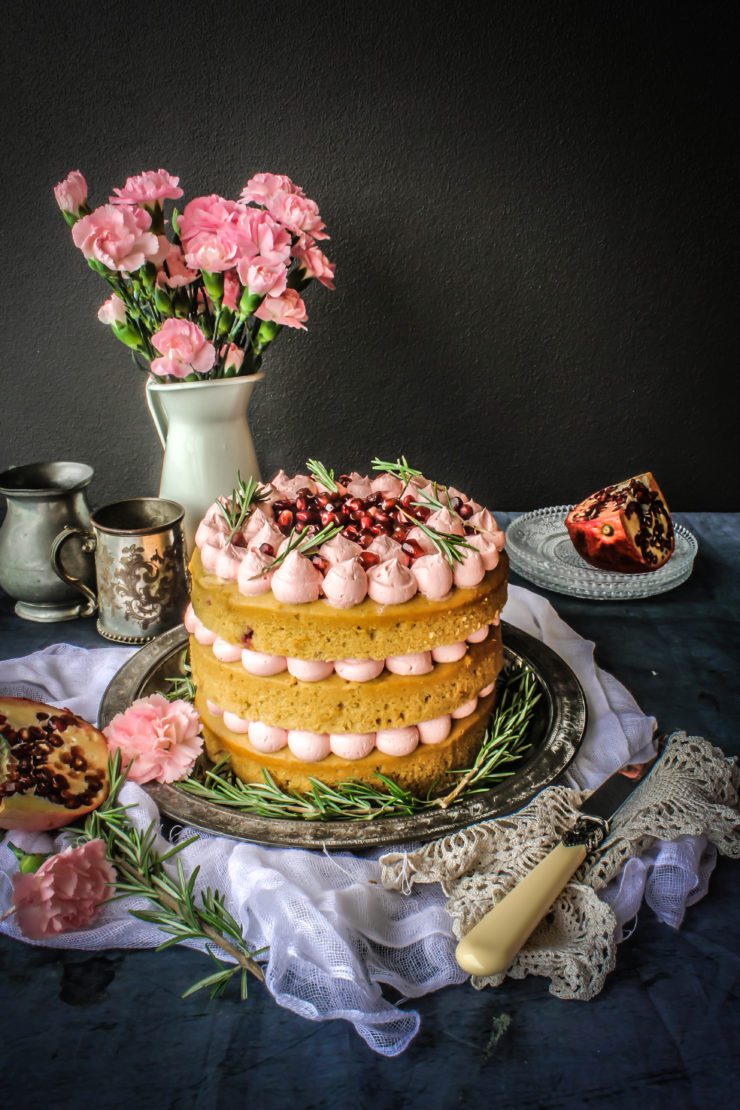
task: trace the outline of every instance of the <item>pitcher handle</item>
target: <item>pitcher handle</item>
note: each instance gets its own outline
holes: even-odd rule
[[[57,535],[52,544],[50,555],[52,568],[60,579],[80,591],[86,599],[86,604],[80,606],[79,615],[83,617],[93,616],[98,606],[96,595],[84,582],[68,573],[64,568],[61,561],[61,551],[66,542],[73,536],[78,536],[82,538],[82,549],[86,552],[91,552],[95,550],[96,542],[95,533],[75,526],[67,526]]]
[[[145,391],[147,404],[154,424],[163,448],[165,448],[166,444],[168,428],[166,416],[163,409],[159,406],[159,402],[156,394],[152,393],[148,382]]]

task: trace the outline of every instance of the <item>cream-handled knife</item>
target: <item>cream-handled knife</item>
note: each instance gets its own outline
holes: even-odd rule
[[[509,967],[516,955],[590,852],[595,850],[609,834],[611,819],[654,766],[654,760],[638,767],[629,767],[612,775],[581,804],[581,816],[556,847],[491,910],[485,915],[457,945],[456,959],[461,968],[473,975],[487,976],[503,972]]]

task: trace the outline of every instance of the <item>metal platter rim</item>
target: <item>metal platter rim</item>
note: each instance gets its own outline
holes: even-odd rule
[[[462,829],[483,820],[505,815],[518,809],[563,773],[578,751],[585,732],[587,710],[585,696],[576,675],[560,656],[537,638],[502,621],[505,654],[508,661],[522,660],[535,672],[543,690],[548,716],[546,733],[536,753],[522,765],[522,769],[498,787],[451,808],[409,816],[378,818],[372,821],[313,822],[268,818],[237,812],[191,796],[171,785],[151,783],[144,787],[161,812],[174,821],[210,835],[225,836],[232,839],[294,848],[354,851],[427,841]],[[104,694],[99,712],[101,728],[139,696],[160,667],[187,647],[188,635],[182,624],[156,638],[131,657],[114,676]]]

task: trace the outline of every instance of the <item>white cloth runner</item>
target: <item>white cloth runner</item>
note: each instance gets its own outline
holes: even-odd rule
[[[454,941],[442,891],[437,886],[416,888],[410,897],[382,889],[377,858],[263,847],[203,835],[181,855],[187,871],[200,865],[199,884],[226,892],[228,905],[254,949],[269,946],[266,983],[277,1003],[311,1020],[348,1019],[373,1050],[389,1057],[403,1052],[419,1028],[419,1015],[384,1000],[380,984],[387,984],[411,999],[467,978],[454,961]],[[626,688],[594,664],[594,646],[565,624],[546,600],[525,589],[511,585],[503,618],[548,644],[572,666],[586,693],[589,717],[586,738],[569,772],[572,785],[591,789],[626,763],[645,761],[653,752],[654,719],[643,714]],[[83,649],[61,643],[27,657],[0,662],[0,692],[65,706],[94,721],[105,686],[132,651],[124,648]],[[677,927],[687,906],[705,894],[712,863],[702,859],[705,843],[699,838],[683,838],[682,843],[663,845],[628,865],[606,894],[621,926],[634,916],[644,896],[660,918]],[[163,938],[157,929],[128,915],[128,903],[116,902],[104,908],[95,926],[45,942],[51,947],[88,949],[155,947]],[[127,783],[122,795],[134,819],[144,828],[157,818],[156,808],[141,787]],[[18,864],[5,843],[0,848],[0,912],[10,906],[10,876]],[[50,836],[13,833],[12,841],[27,850],[50,851],[55,844]],[[1,927],[8,935],[23,939],[12,917]]]

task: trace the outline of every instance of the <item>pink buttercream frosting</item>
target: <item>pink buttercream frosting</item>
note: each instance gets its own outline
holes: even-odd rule
[[[266,519],[259,529],[250,536],[248,544],[249,550],[259,550],[262,544],[267,544],[272,548],[273,554],[273,558],[277,553],[279,548],[285,537],[278,527],[272,522]]]
[[[199,621],[197,626],[193,634],[197,642],[204,646],[212,646],[216,639],[216,633],[209,630]]]
[[[256,596],[270,591],[273,573],[267,569],[273,560],[256,549],[249,550],[240,564],[237,576],[237,586],[240,593],[245,596]]]
[[[488,623],[466,637],[467,643],[479,643],[484,641],[489,635],[489,625]]]
[[[287,657],[287,669],[290,674],[301,681],[308,682],[317,682],[329,677],[334,671],[334,663],[327,661],[298,659]]]
[[[336,660],[334,667],[337,675],[347,681],[363,682],[370,681],[381,674],[385,666],[385,660],[359,659]]]
[[[430,514],[426,522],[427,526],[441,533],[464,536],[464,525],[457,513],[451,512],[448,508],[443,508]]]
[[[464,641],[442,646],[432,649],[431,655],[435,663],[448,663],[458,661],[466,654],[468,649],[467,645]]]
[[[413,526],[409,531],[407,535],[407,540],[414,540],[425,554],[437,554],[439,553],[433,541],[426,532],[417,526]]]
[[[400,543],[389,536],[381,534],[372,541],[366,550],[377,555],[381,563],[393,558],[397,559],[407,565],[409,560],[403,551]]]
[[[189,601],[183,616],[183,623],[186,629],[190,634],[194,634],[200,622],[195,613],[191,603]]]
[[[385,665],[389,672],[400,675],[408,676],[428,674],[433,668],[432,653],[428,652],[411,653],[395,656],[386,657]]]
[[[250,722],[248,731],[249,741],[256,750],[263,753],[271,753],[282,749],[288,745],[288,732],[284,729],[259,722]]]
[[[272,511],[269,505],[265,505],[264,507],[258,506],[251,512],[243,529],[242,533],[248,541],[259,532],[262,527],[266,524],[272,523]]]
[[[486,572],[491,571],[498,565],[500,550],[492,534],[484,532],[481,532],[474,535],[466,537],[467,542],[480,553],[484,568]]]
[[[316,482],[308,475],[296,475],[290,479],[282,470],[272,479],[271,486],[279,492],[281,499],[291,500],[295,498],[300,490],[306,488],[312,493],[316,492]]]
[[[367,477],[353,471],[349,476],[350,480],[346,486],[347,492],[355,497],[367,498],[373,493],[372,481]]]
[[[223,709],[216,703],[210,699],[206,699],[206,706],[209,712],[214,716],[219,717],[223,716]]]
[[[225,537],[229,530],[229,525],[219,507],[219,502],[214,502],[209,508],[198,526],[195,537],[196,546],[201,548],[207,543],[211,542],[215,546],[221,546],[216,542],[216,537],[221,536]]]
[[[213,573],[222,580],[229,581],[237,579],[240,565],[247,553],[247,548],[228,543],[219,552],[215,560]]]
[[[329,734],[300,730],[288,730],[288,746],[297,759],[306,762],[318,762],[330,754]]]
[[[286,558],[273,574],[272,583],[272,592],[279,601],[289,604],[302,604],[318,600],[322,584],[322,577],[319,571],[307,557],[294,550]]]
[[[225,727],[236,734],[244,734],[248,733],[249,723],[247,720],[232,712],[228,711],[224,711],[223,715],[223,719]]]
[[[240,661],[242,652],[242,647],[232,644],[218,636],[212,646],[213,653],[218,660],[226,663]]]
[[[395,476],[387,472],[383,472],[372,480],[371,484],[373,492],[379,492],[390,498],[395,498],[399,497],[404,487],[402,480]]]
[[[363,547],[340,534],[320,546],[317,553],[331,565],[336,565],[361,554]]]
[[[451,717],[454,719],[462,719],[470,715],[475,711],[479,697],[476,696],[456,709],[451,712]]]
[[[247,672],[256,676],[265,677],[286,671],[287,661],[285,657],[257,652],[247,649],[242,649],[241,656],[242,665]]]
[[[412,753],[419,744],[419,731],[416,726],[395,729],[379,730],[375,735],[376,748],[385,754],[393,756],[404,756]]]
[[[496,682],[493,682],[480,690],[478,697],[481,698],[486,697],[492,693]]]
[[[343,609],[353,607],[364,600],[368,592],[368,577],[365,571],[356,558],[351,558],[330,567],[323,580],[323,592],[327,601],[331,606]]]
[[[422,722],[417,725],[421,742],[427,744],[437,744],[442,742],[449,736],[452,726],[452,721],[450,715],[447,715]]]
[[[499,551],[503,549],[505,545],[505,534],[499,527],[493,515],[489,510],[484,508],[472,515],[467,523],[487,533],[490,533],[494,540]]]
[[[431,600],[441,599],[449,593],[453,585],[453,572],[448,562],[440,553],[435,551],[434,554],[427,554],[417,559],[411,566],[411,570],[416,580],[419,591],[422,595]]]
[[[455,585],[459,588],[469,588],[478,584],[485,575],[485,567],[480,553],[476,550],[462,550],[463,561],[455,563],[453,574]]]
[[[368,755],[375,748],[375,733],[344,733],[342,734],[330,734],[329,739],[331,752],[338,757],[349,760],[358,760]]]
[[[368,576],[368,594],[376,602],[383,605],[400,604],[409,600],[417,593],[417,585],[416,580],[410,570],[397,559],[393,558],[369,569]]]

